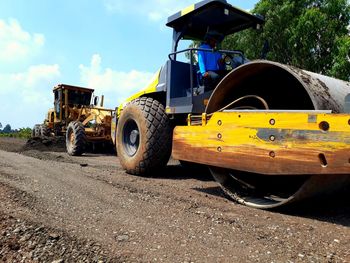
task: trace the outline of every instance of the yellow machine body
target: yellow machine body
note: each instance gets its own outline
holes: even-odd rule
[[[160,70],[158,70],[153,76],[148,85],[144,88],[138,92],[134,94],[128,98],[118,107],[117,114],[119,116],[122,110],[127,104],[135,99],[140,97],[145,96],[148,94],[151,94],[157,92],[157,86],[159,82]]]
[[[188,126],[179,126],[174,129],[172,154],[174,158],[187,161],[225,168],[257,173],[274,175],[301,174],[349,174],[350,170],[350,114],[330,114],[313,111],[306,112],[250,111],[233,111],[229,112],[216,112],[207,120],[205,113],[201,125],[191,125],[191,121]]]
[[[49,109],[46,117],[44,121],[44,123],[49,129],[53,129],[54,127],[54,123],[57,122],[57,117],[56,117],[54,109]]]

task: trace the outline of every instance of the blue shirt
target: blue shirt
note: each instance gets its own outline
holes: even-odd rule
[[[198,51],[198,63],[201,75],[208,71],[214,71],[221,70],[221,68],[219,64],[218,65],[218,60],[221,59],[221,55],[219,52],[213,51],[215,52],[207,51]],[[199,48],[204,49],[213,49],[207,44],[201,44]]]

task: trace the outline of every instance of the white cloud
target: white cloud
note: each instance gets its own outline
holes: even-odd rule
[[[0,121],[2,124],[7,123],[11,124],[13,128],[18,128],[26,126],[32,127],[34,123],[41,123],[48,109],[52,107],[53,100],[52,89],[54,85],[56,85],[61,74],[58,65],[46,65],[42,65],[30,66],[26,71],[17,73],[4,74],[0,74],[0,113]]]
[[[31,34],[23,30],[21,26],[17,20],[13,19],[9,19],[8,21],[0,20],[0,61],[8,63],[11,62],[17,62],[29,58],[38,53],[38,52],[45,42],[45,38],[44,35],[35,33]]]
[[[150,20],[156,22],[165,21],[167,17],[179,11],[192,4],[193,4],[193,0],[180,0],[176,1],[172,0],[142,0],[138,1],[112,0],[104,0],[105,7],[109,12],[123,14],[128,14],[141,15],[146,17]]]
[[[118,71],[113,70],[109,68],[104,68],[101,66],[102,60],[99,54],[93,55],[89,66],[81,65],[79,66],[82,85],[91,88],[95,89],[95,93],[99,95],[105,94],[106,105],[105,106],[113,108],[117,106],[124,100],[131,95],[145,87],[150,81],[153,75],[153,73],[134,70],[128,72]]]
[[[56,64],[52,65],[43,64],[35,65],[31,65],[34,57],[38,55],[43,49],[45,42],[45,35],[25,31],[16,19],[10,19],[6,21],[0,19],[0,66],[7,70],[0,73],[0,122],[3,124],[9,124],[14,128],[31,127],[36,123],[42,123],[46,113],[49,108],[53,107],[53,96],[52,89],[57,83],[61,75],[59,65]]]

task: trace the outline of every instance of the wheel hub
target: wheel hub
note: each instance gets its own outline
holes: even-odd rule
[[[138,139],[139,135],[139,131],[137,130],[132,130],[130,134],[130,140],[131,144],[135,145]]]
[[[134,156],[137,152],[139,147],[140,139],[140,134],[139,129],[137,124],[134,120],[130,119],[125,123],[123,130],[123,144],[125,151],[130,157]]]
[[[71,132],[70,136],[70,140],[71,144],[73,144],[75,140],[75,137],[74,132]]]

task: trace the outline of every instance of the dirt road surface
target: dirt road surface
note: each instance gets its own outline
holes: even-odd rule
[[[133,176],[124,173],[117,158],[113,155],[87,154],[81,157],[69,157],[61,148],[25,146],[25,140],[0,138],[0,262],[215,262],[350,262],[350,191],[334,196],[330,199],[323,200],[273,212],[248,208],[234,203],[225,196],[210,175],[184,169],[175,161],[171,161],[167,168],[150,178]]]

